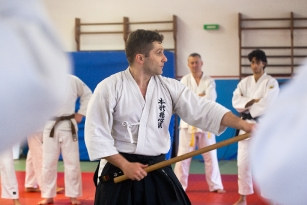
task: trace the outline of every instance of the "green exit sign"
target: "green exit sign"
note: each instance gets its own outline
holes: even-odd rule
[[[219,26],[218,24],[205,24],[204,27],[205,30],[218,30]]]

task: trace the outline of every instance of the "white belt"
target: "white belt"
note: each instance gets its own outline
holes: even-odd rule
[[[127,130],[130,138],[130,142],[133,143],[134,143],[131,131],[131,127],[137,125],[141,124],[139,123],[141,122],[135,123],[130,123],[126,121],[122,122],[122,125],[127,127]]]

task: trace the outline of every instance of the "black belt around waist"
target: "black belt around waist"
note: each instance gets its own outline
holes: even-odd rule
[[[148,164],[149,166],[165,160],[166,156],[165,154],[162,154],[158,156],[149,156],[133,154],[123,153],[119,153],[124,157],[130,162],[138,162],[144,164]],[[115,177],[123,175],[123,173],[119,168],[115,167],[114,166],[115,170],[112,170],[112,172],[102,175],[98,178],[103,182],[107,182],[105,181],[113,180]],[[98,172],[96,176],[97,178],[98,176]],[[96,180],[97,179],[94,179],[94,183]],[[109,166],[112,164],[108,164]],[[95,170],[98,171],[98,170],[99,169]]]
[[[110,163],[107,162],[102,171],[99,184],[96,185],[95,205],[107,204],[109,205],[130,204],[155,205],[159,204],[164,205],[192,205],[181,185],[178,179],[174,173],[170,165],[148,173],[147,177],[139,181],[135,180],[127,180],[120,183],[113,183],[114,174],[117,175],[121,170]],[[143,164],[151,165],[166,159],[164,154],[157,156],[148,156],[132,154],[119,153],[130,162],[139,162]],[[97,184],[97,177],[95,181]]]
[[[71,131],[73,139],[73,141],[77,141],[76,129],[72,121],[72,118],[73,120],[75,115],[73,114],[68,116],[63,116],[54,118],[55,122],[55,123],[51,130],[49,137],[53,138],[54,134],[55,127],[58,123],[62,121],[69,120],[71,124]]]
[[[254,121],[258,122],[258,117],[253,118],[250,113],[240,113],[242,119],[245,120],[256,120]]]
[[[244,112],[240,113],[241,118],[244,120],[256,120],[254,121],[258,122],[258,117],[253,118],[250,113],[242,113]],[[240,131],[238,128],[235,133],[235,136],[238,136]]]

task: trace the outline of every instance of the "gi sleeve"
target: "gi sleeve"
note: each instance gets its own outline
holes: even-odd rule
[[[206,83],[206,89],[205,93],[206,93],[204,97],[209,100],[216,101],[217,96],[216,89],[216,85],[214,80],[210,78],[209,78]]]
[[[82,80],[77,77],[75,77],[76,81],[77,93],[78,97],[80,97],[80,106],[78,112],[80,114],[84,116],[86,115],[86,111],[87,109],[88,103],[92,95],[92,91],[90,89]]]
[[[252,100],[252,98],[244,96],[244,91],[243,84],[245,83],[241,83],[245,80],[243,79],[237,86],[237,87],[233,93],[232,104],[232,105],[239,113],[243,112],[248,109],[244,107],[246,106],[246,104]]]
[[[180,129],[184,128],[188,128],[189,126],[189,124],[182,119],[180,119],[179,127]],[[186,79],[188,79],[187,75],[183,77],[180,81],[180,82],[186,86],[187,86],[188,82],[188,80]]]
[[[268,106],[275,101],[279,94],[279,86],[277,80],[273,78],[269,78],[271,79],[267,82],[267,84],[265,88],[265,95],[261,98],[260,98],[259,102],[253,104],[249,109],[249,111],[252,117],[257,117],[263,115]]]
[[[115,90],[110,89],[108,82],[102,81],[97,87],[89,101],[86,115],[85,128],[85,142],[89,155],[91,161],[103,158],[109,156],[119,153],[114,145],[114,140],[111,134],[112,130],[113,122],[113,114],[114,110],[115,100],[114,96]]]
[[[202,97],[200,97],[195,94],[185,86],[178,82],[172,86],[171,92],[174,102],[174,112],[178,114],[183,120],[189,124],[199,128],[213,133],[219,136],[226,128],[225,126],[221,126],[221,121],[223,116],[230,110],[213,101],[208,100]]]

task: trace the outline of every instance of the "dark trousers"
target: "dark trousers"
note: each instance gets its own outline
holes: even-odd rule
[[[108,162],[104,168],[101,174],[99,183],[96,188],[95,201],[94,205],[190,205],[191,203],[181,185],[170,166],[150,172],[148,174],[142,181],[128,180],[121,182],[115,184],[113,180],[113,173],[119,173],[122,171]],[[165,155],[155,156],[156,157],[121,153],[128,161],[151,165],[165,160]]]

